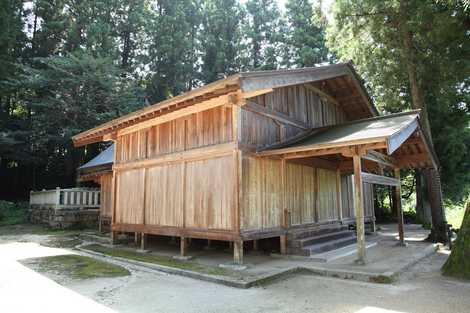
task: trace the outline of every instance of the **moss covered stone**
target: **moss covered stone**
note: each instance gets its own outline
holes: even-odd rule
[[[444,275],[460,278],[466,279],[470,279],[470,196],[466,204],[466,208],[464,217],[458,235],[456,242],[454,244],[451,254],[442,269]]]

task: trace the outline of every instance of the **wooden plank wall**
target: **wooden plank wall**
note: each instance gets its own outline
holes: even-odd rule
[[[343,214],[343,218],[355,218],[354,210],[353,189],[352,185],[353,183],[353,175],[345,175],[341,177],[342,205]],[[374,216],[374,204],[373,189],[373,185],[368,183],[363,183],[363,193],[364,215],[366,217],[370,217]]]
[[[182,227],[213,230],[235,230],[235,222],[237,194],[235,188],[236,176],[235,169],[236,159],[232,153],[225,156],[202,160],[178,162],[145,168],[117,171],[117,184],[116,223],[121,224],[140,224],[160,226]]]
[[[290,214],[290,225],[297,225],[326,222],[338,219],[338,208],[336,194],[336,172],[331,170],[315,168],[295,163],[286,162],[285,187],[284,191],[285,207]],[[242,205],[243,217],[242,230],[266,229],[281,226],[282,208],[281,164],[281,160],[274,160],[263,158],[258,158],[245,155],[243,159],[242,173],[243,171],[242,187],[243,201]]]
[[[281,174],[281,161],[264,158],[259,158],[243,155],[242,160],[242,190],[243,200],[241,204],[241,209],[243,218],[241,222],[241,229],[246,230],[258,230],[267,229],[280,226],[281,218]]]
[[[166,154],[184,151],[196,148],[228,142],[232,140],[232,109],[229,107],[222,106],[212,109],[196,113],[148,128],[124,135],[119,137],[117,141],[116,154],[117,163],[122,163],[144,159],[154,158]]]
[[[275,89],[270,93],[251,98],[249,100],[256,103],[269,110],[283,115],[310,127],[314,128],[341,123],[346,121],[344,111],[328,101],[302,85],[298,85]],[[243,109],[241,113],[242,143],[256,146],[258,147],[271,144],[285,140],[295,136],[305,130],[294,126],[281,123],[263,115]]]
[[[134,162],[141,160],[157,159],[174,153],[231,142],[233,142],[232,107],[220,106],[215,108],[199,112],[118,137],[116,147],[117,164],[130,164],[130,167],[116,170],[116,187],[117,191],[115,224],[142,224],[155,226],[182,227],[197,229],[220,230],[234,230],[236,226],[237,192],[235,188],[237,180],[236,165],[237,160],[232,151],[213,156],[178,158],[157,165],[133,166]]]
[[[103,174],[100,178],[100,214],[102,217],[111,218],[112,212],[112,203],[111,199],[112,195],[112,173],[107,173],[109,174]]]

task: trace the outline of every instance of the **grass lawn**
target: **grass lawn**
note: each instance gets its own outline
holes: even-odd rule
[[[55,256],[38,258],[26,260],[22,262],[26,265],[33,264],[38,266],[37,270],[40,272],[51,272],[69,276],[75,279],[84,279],[106,277],[117,277],[130,275],[129,271],[123,267],[84,256],[76,255],[61,255],[59,256]]]
[[[106,247],[98,244],[89,244],[91,245],[82,246],[82,248],[111,256],[124,258],[144,262],[157,264],[180,269],[193,271],[205,274],[227,276],[232,275],[231,271],[218,267],[204,265],[191,261],[179,261],[167,256],[162,256],[151,254],[144,254],[123,249]]]
[[[26,234],[37,235],[56,235],[58,236],[77,235],[87,230],[71,229],[53,229],[48,227],[44,225],[34,224],[16,224],[14,225],[0,225],[0,236],[22,235]]]
[[[462,223],[465,211],[465,209],[463,205],[461,207],[455,206],[451,208],[447,208],[446,213],[446,217],[449,224],[451,224],[454,229],[459,229]]]

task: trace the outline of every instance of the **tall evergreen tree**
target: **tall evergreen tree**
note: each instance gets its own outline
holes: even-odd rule
[[[156,2],[150,17],[148,26],[148,42],[147,46],[148,56],[148,61],[150,73],[148,87],[148,95],[151,102],[159,101],[178,94],[195,86],[194,78],[198,69],[197,58],[196,37],[199,26],[200,12],[199,3],[196,1],[185,0],[181,1],[173,1],[161,0]]]
[[[288,47],[284,56],[284,65],[288,67],[310,67],[330,60],[325,42],[325,31],[321,16],[319,7],[314,7],[312,3],[308,0],[288,0],[286,4],[286,18],[289,26],[287,30],[286,43]]]
[[[465,57],[467,48],[464,43],[468,40],[468,30],[465,25],[468,18],[458,4],[427,2],[410,0],[390,1],[358,1],[344,0],[335,2],[334,21],[329,30],[329,43],[342,59],[353,59],[370,84],[377,102],[387,111],[403,110],[410,103],[412,108],[421,109],[424,130],[428,137],[434,138],[435,147],[441,163],[445,194],[448,198],[452,194],[445,186],[457,176],[466,181],[461,187],[468,188],[468,173],[463,168],[468,166],[469,151],[461,145],[469,138],[456,140],[457,136],[468,136],[469,115],[468,107],[462,104],[468,102],[468,61]],[[437,171],[430,170],[420,173],[418,181],[422,186],[418,186],[418,190],[427,190],[432,211],[433,237],[437,240],[446,240],[445,219],[441,196],[440,176]],[[438,122],[450,119],[459,114],[451,129],[441,128],[448,124]],[[417,193],[418,203],[417,210],[421,210],[423,194]],[[449,159],[448,151],[457,152]],[[453,168],[457,172],[447,172]],[[446,165],[450,160],[453,164]]]
[[[276,1],[272,0],[250,0],[245,3],[246,17],[245,22],[242,29],[247,41],[247,51],[249,55],[248,59],[244,67],[247,69],[277,69],[281,50],[281,44],[282,36],[280,32],[280,28],[282,23],[281,19],[281,15],[278,7]]]
[[[203,0],[203,7],[204,16],[202,22],[201,38],[202,54],[202,61],[201,78],[204,83],[208,83],[221,78],[226,75],[232,74],[239,71],[241,67],[242,38],[241,27],[241,22],[243,18],[242,10],[240,4],[234,0]]]

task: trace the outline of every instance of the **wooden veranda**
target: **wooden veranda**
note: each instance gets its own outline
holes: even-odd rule
[[[357,238],[357,263],[366,264],[363,192],[363,182],[374,184],[392,186],[397,205],[397,217],[399,233],[399,244],[404,245],[404,239],[403,214],[401,200],[400,168],[414,168],[437,167],[437,159],[428,140],[422,132],[419,119],[419,110],[402,113],[360,120],[313,130],[309,133],[284,143],[266,148],[258,152],[259,157],[280,158],[284,169],[286,162],[299,161],[313,165],[319,165],[336,168],[339,178],[341,174],[352,173],[354,178],[353,188]],[[285,178],[282,174],[281,180],[285,185]],[[341,197],[341,191],[336,194]],[[337,186],[342,187],[337,181]]]

